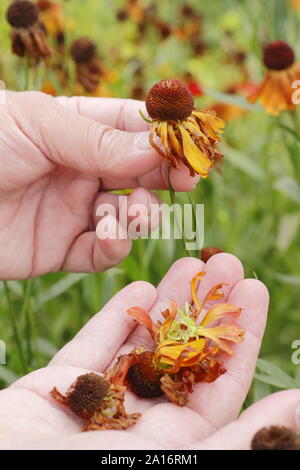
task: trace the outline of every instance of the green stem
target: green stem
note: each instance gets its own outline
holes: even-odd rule
[[[171,202],[172,206],[173,205],[176,203],[176,199],[175,192],[172,186],[170,179],[171,167],[169,167],[168,174],[169,193]],[[192,252],[186,248],[186,243],[187,243],[184,232],[182,229],[182,241],[184,250],[188,253],[188,256],[192,257],[194,256]],[[176,223],[179,230],[180,230],[180,222],[178,219],[176,211],[174,209],[174,213],[175,223]]]
[[[28,56],[27,55],[25,60],[26,60],[24,69],[25,73],[25,80],[24,87],[24,91],[28,91],[30,87],[30,60]]]
[[[17,320],[14,309],[13,303],[11,298],[10,289],[7,282],[3,281],[5,293],[9,311],[10,317],[12,324],[13,333],[16,344],[20,362],[23,370],[23,372],[25,375],[28,371],[28,370],[25,358],[19,333],[17,324]]]
[[[29,304],[32,285],[32,279],[28,279],[24,284],[24,294],[22,306],[21,311],[21,325],[22,323],[22,319],[25,319],[26,329],[25,327],[26,334],[27,356],[28,365],[29,364],[31,364],[32,360],[32,352],[31,333],[31,329],[29,313]]]

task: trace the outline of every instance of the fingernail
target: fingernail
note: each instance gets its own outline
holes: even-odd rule
[[[152,148],[149,140],[149,132],[144,132],[136,135],[134,143],[135,148],[140,151],[144,151],[149,150]]]

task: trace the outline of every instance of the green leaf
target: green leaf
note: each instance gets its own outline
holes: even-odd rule
[[[51,300],[59,296],[68,290],[72,286],[82,280],[88,274],[79,273],[74,274],[69,274],[54,284],[42,294],[38,296],[36,301],[35,310],[38,310],[42,305]]]
[[[284,283],[292,285],[300,285],[300,276],[281,273],[275,273],[275,278]]]
[[[275,182],[274,185],[274,189],[275,189],[281,192],[287,196],[291,199],[300,204],[300,184],[294,179],[290,177],[283,177]]]
[[[222,150],[225,155],[225,159],[231,164],[252,178],[258,181],[262,181],[265,176],[263,171],[253,158],[249,157],[235,149],[226,145],[222,145]]]
[[[266,360],[258,359],[257,364],[257,370],[260,372],[255,373],[255,378],[260,381],[267,384],[272,385],[278,388],[282,389],[286,389],[297,388],[297,384],[294,378],[291,377],[285,372],[277,366],[273,364]]]
[[[281,128],[287,132],[291,135],[299,142],[300,140],[300,136],[292,129],[288,126],[281,123],[278,124],[280,128]]]
[[[243,96],[232,94],[225,93],[207,88],[204,88],[204,93],[213,98],[217,101],[225,103],[231,105],[237,106],[245,110],[250,111],[261,111],[262,109],[260,105],[258,105],[250,104]]]
[[[2,380],[7,385],[9,385],[18,379],[18,376],[4,365],[0,365],[0,380]]]

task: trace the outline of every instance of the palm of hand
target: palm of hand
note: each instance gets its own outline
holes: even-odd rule
[[[243,270],[238,260],[231,255],[220,254],[215,256],[204,266],[201,261],[191,258],[183,259],[174,264],[157,289],[147,283],[139,282],[130,285],[114,297],[83,329],[75,338],[58,353],[47,368],[35,372],[21,379],[0,395],[1,439],[3,447],[39,448],[128,449],[162,449],[247,448],[256,430],[268,424],[279,424],[293,426],[293,408],[300,399],[299,391],[280,392],[254,405],[235,421],[250,386],[264,328],[268,304],[268,295],[264,286],[257,280],[243,280]],[[149,310],[153,319],[157,319],[170,300],[175,300],[180,304],[190,300],[189,281],[195,274],[204,269],[206,275],[199,288],[200,300],[210,288],[220,282],[227,282],[226,293],[229,301],[244,308],[239,323],[246,331],[245,341],[235,347],[236,355],[224,361],[228,372],[212,384],[198,384],[190,398],[189,407],[180,408],[161,399],[157,400],[140,399],[129,393],[126,399],[127,412],[143,412],[142,416],[135,426],[125,431],[104,431],[81,433],[83,422],[71,412],[49,398],[49,392],[55,385],[63,394],[78,376],[90,371],[104,371],[113,365],[117,357],[143,344],[149,347],[151,343],[148,333],[135,325],[126,313],[127,308],[137,304]]]

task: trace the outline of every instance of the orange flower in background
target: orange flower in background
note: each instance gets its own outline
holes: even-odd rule
[[[290,0],[290,4],[293,9],[297,11],[300,11],[300,0]]]
[[[197,80],[191,73],[187,72],[184,76],[184,80],[189,90],[194,97],[199,97],[203,95],[204,93],[203,89],[202,89],[201,85]]]
[[[41,91],[46,94],[48,94],[55,97],[56,95],[57,97],[57,90],[55,86],[52,82],[44,82],[41,87]]]
[[[225,122],[229,122],[241,117],[247,114],[247,110],[235,104],[228,103],[222,102],[215,102],[209,109],[215,111],[219,117],[223,119]],[[252,83],[248,82],[244,82],[240,83],[237,83],[224,90],[226,94],[229,94],[235,96],[243,96],[246,98],[251,94],[257,91],[258,87],[257,84]]]
[[[172,79],[162,80],[152,87],[146,99],[146,107],[149,115],[152,119],[150,138],[150,142],[153,147],[172,167],[179,169],[179,165],[178,161],[181,160],[189,169],[192,176],[198,174],[204,178],[208,177],[208,171],[222,155],[216,148],[216,145],[220,140],[219,134],[223,132],[224,122],[212,111],[204,111],[195,109],[193,96],[184,83],[178,80]],[[161,142],[161,148],[154,140],[155,133],[160,138]]]
[[[286,43],[282,41],[276,41],[265,46],[263,60],[267,70],[263,81],[256,91],[248,97],[249,102],[253,103],[258,100],[269,114],[276,116],[282,111],[295,109],[296,105],[291,100],[293,92],[292,83],[296,80],[300,80],[300,64],[295,62],[295,57],[293,49]]]
[[[128,314],[135,319],[138,324],[144,326],[150,333],[155,345],[154,351],[135,350],[130,354],[121,357],[115,369],[115,375],[121,383],[126,383],[133,392],[142,397],[158,396],[163,392],[170,401],[180,406],[186,405],[189,393],[191,393],[193,384],[200,382],[212,382],[227,371],[218,358],[218,353],[222,351],[230,355],[233,353],[230,343],[241,343],[245,331],[236,324],[233,319],[239,316],[242,309],[231,304],[225,303],[210,306],[209,303],[223,298],[222,284],[217,285],[209,291],[204,300],[200,302],[197,296],[197,286],[205,274],[201,272],[191,280],[191,286],[193,305],[186,304],[183,308],[179,308],[176,302],[172,302],[167,310],[161,313],[165,321],[154,323],[147,311],[139,307],[134,307],[128,310]],[[198,321],[206,308],[207,310],[202,319]]]
[[[41,19],[42,19],[46,26],[48,33],[52,36],[56,38],[60,38],[63,34],[65,25],[62,5],[58,3],[47,0],[37,0],[37,5],[40,12]]]
[[[51,55],[51,49],[47,43],[46,37],[47,35],[47,31],[44,23],[40,20],[38,7],[34,3],[24,0],[12,2],[7,11],[7,19],[12,28],[11,34],[12,44],[12,49],[13,53],[21,57],[28,57],[34,59],[36,63],[40,61],[40,59],[48,59]]]

